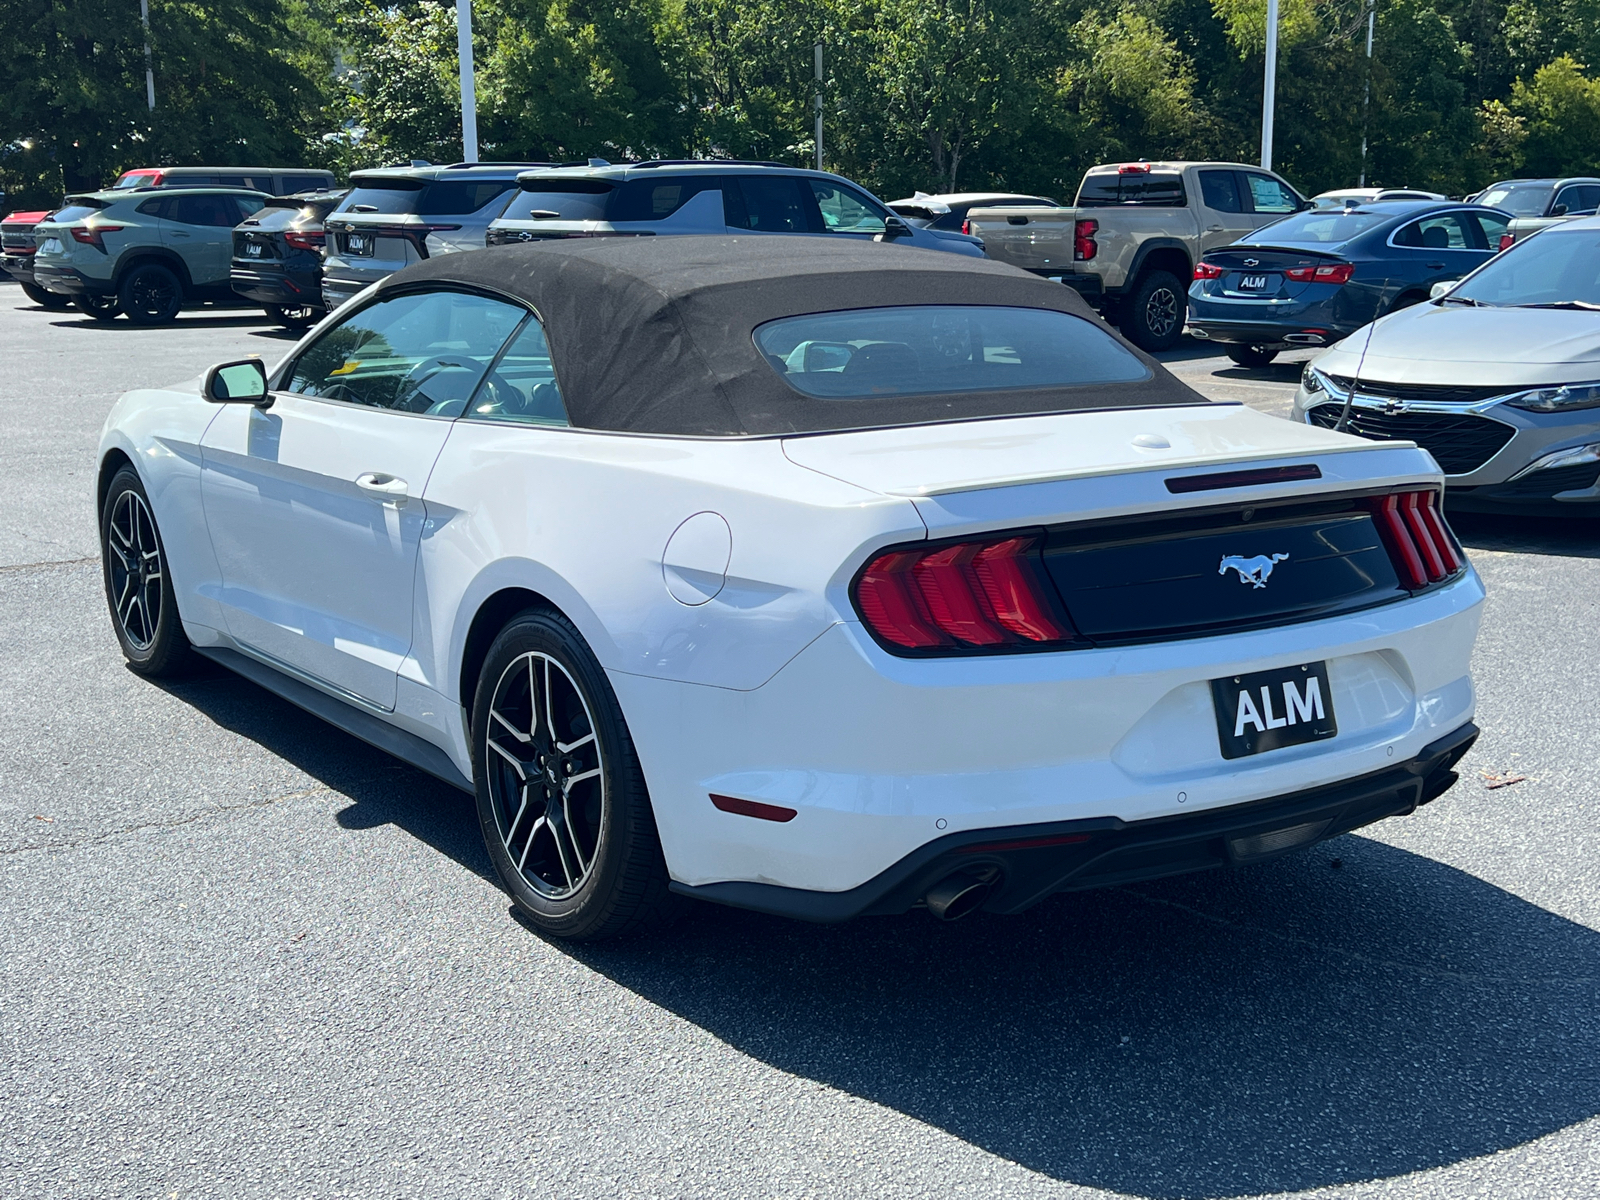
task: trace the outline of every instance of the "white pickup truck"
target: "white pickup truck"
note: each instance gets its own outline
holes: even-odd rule
[[[1309,202],[1278,175],[1257,167],[1225,162],[1140,162],[1094,166],[1083,177],[1074,206],[1045,208],[973,208],[963,231],[982,238],[988,256],[1072,286],[1138,345],[1147,350],[1170,349],[1181,336],[1194,266],[1204,253],[1309,206]]]

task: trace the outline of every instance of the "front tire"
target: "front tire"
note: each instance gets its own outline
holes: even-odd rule
[[[72,298],[73,305],[95,320],[107,322],[115,319],[121,311],[117,296],[97,295],[79,295]]]
[[[1256,346],[1232,345],[1225,348],[1225,353],[1235,364],[1248,369],[1261,369],[1271,364],[1279,354],[1278,350]]]
[[[183,630],[165,553],[145,489],[133,468],[125,465],[112,477],[101,521],[103,575],[113,623],[123,654],[132,670],[149,677],[170,677],[186,673],[195,663],[195,654]]]
[[[473,707],[473,760],[480,825],[491,860],[518,910],[541,932],[572,940],[598,940],[659,926],[675,915],[683,903],[668,891],[668,877],[643,774],[618,702],[602,668],[574,626],[557,612],[535,609],[520,614],[493,641],[480,674]]]
[[[1149,352],[1171,349],[1177,345],[1181,336],[1187,309],[1187,294],[1182,283],[1171,272],[1150,271],[1139,282],[1123,311],[1122,332],[1137,346]]]
[[[147,262],[132,267],[122,279],[118,291],[120,306],[132,322],[142,325],[170,324],[179,314],[183,301],[183,286],[176,274],[162,264]]]
[[[71,303],[70,297],[57,293],[51,292],[33,283],[22,282],[21,287],[24,293],[33,303],[48,310],[57,311],[65,310]]]

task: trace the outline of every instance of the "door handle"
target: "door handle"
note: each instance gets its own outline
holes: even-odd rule
[[[1215,224],[1208,227],[1207,232],[1221,232],[1225,231],[1225,227],[1220,224]]]
[[[184,238],[186,239],[193,236],[187,232],[174,230],[176,231],[169,231],[169,236],[176,238]]]
[[[371,472],[359,476],[355,482],[357,487],[369,495],[397,508],[404,506],[408,498],[408,486],[406,482],[391,475],[379,472]]]
[[[1441,270],[1445,268],[1446,264],[1442,262],[1430,262],[1425,264],[1425,268],[1432,270]]]

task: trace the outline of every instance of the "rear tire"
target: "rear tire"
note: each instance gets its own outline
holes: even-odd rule
[[[1123,308],[1122,330],[1134,344],[1147,351],[1169,350],[1177,345],[1181,336],[1187,309],[1187,294],[1182,283],[1172,273],[1157,270],[1143,276]]]
[[[171,323],[179,314],[183,301],[183,284],[170,269],[158,263],[148,262],[131,267],[119,284],[118,297],[122,311],[136,324],[151,325]]]
[[[678,914],[685,903],[669,891],[667,871],[642,770],[616,698],[602,668],[575,627],[557,612],[533,608],[517,616],[494,640],[480,673],[473,706],[472,752],[480,826],[497,873],[519,912],[542,933],[573,940],[596,940],[660,927]]]
[[[70,306],[71,302],[70,298],[62,294],[51,292],[33,283],[22,282],[21,286],[24,293],[33,303],[47,309],[54,311],[64,310]]]
[[[1225,353],[1235,364],[1248,369],[1261,369],[1271,364],[1279,354],[1278,350],[1255,346],[1233,345],[1225,348]]]
[[[145,489],[134,468],[125,465],[113,476],[101,516],[101,537],[103,576],[114,629],[130,669],[149,677],[172,677],[187,673],[198,660],[182,627],[166,557]]]
[[[309,305],[290,307],[275,305],[267,305],[264,310],[274,321],[285,328],[298,331],[309,328],[325,315],[323,310]]]
[[[108,322],[115,319],[121,311],[119,302],[116,296],[88,295],[79,295],[72,298],[73,305],[95,320]]]

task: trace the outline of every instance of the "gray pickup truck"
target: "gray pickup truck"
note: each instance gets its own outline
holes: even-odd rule
[[[989,257],[1073,286],[1138,345],[1150,351],[1175,346],[1182,332],[1194,266],[1204,253],[1309,206],[1308,201],[1278,175],[1257,167],[1225,162],[1140,162],[1094,166],[1084,175],[1073,206],[1042,208],[974,208],[967,213],[968,232],[982,239]]]
[[[1496,249],[1502,249],[1544,228],[1581,216],[1593,216],[1600,207],[1600,177],[1573,177],[1575,178],[1510,180],[1494,184],[1479,194],[1476,202],[1511,212],[1513,219]]]

